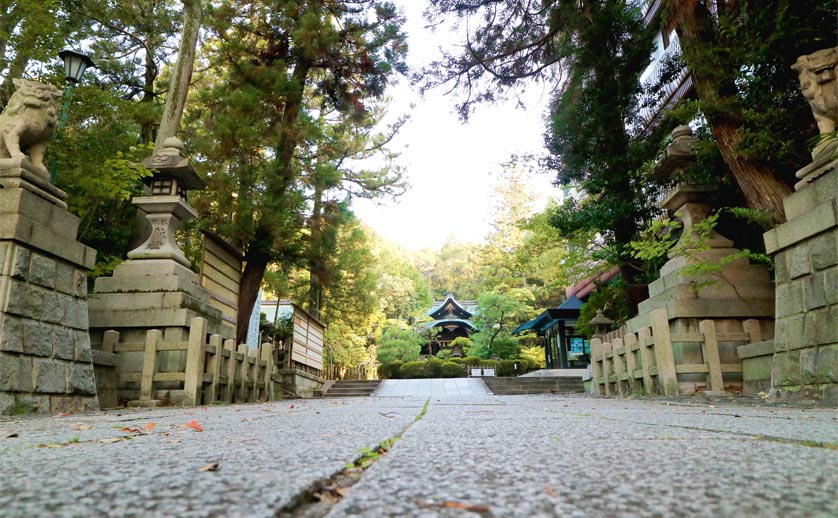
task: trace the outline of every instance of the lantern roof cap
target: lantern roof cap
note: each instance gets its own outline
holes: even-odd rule
[[[189,158],[185,157],[182,152],[184,145],[182,141],[175,137],[170,137],[164,140],[163,148],[153,155],[142,160],[142,165],[156,172],[151,179],[147,179],[146,184],[160,176],[174,177],[186,190],[200,190],[206,187],[205,182],[199,177],[190,163]]]

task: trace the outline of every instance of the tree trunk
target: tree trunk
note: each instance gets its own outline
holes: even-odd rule
[[[325,252],[322,245],[323,237],[323,210],[322,206],[323,188],[318,179],[315,176],[315,185],[312,214],[310,220],[309,256],[308,265],[310,278],[309,283],[308,310],[311,315],[319,320],[320,316],[320,307],[322,291],[322,281],[321,272],[323,272],[323,262],[322,257]]]
[[[735,42],[720,42],[721,36],[717,31],[714,18],[702,0],[675,0],[677,28],[685,62],[691,73],[697,94],[700,100],[708,102],[709,109],[703,110],[722,156],[743,194],[748,207],[755,210],[769,210],[778,224],[785,221],[783,199],[791,192],[789,186],[776,177],[766,165],[739,153],[738,148],[742,140],[740,119],[735,87],[732,76],[737,67],[730,53],[736,51]],[[704,63],[700,56],[700,51],[725,49],[713,53],[715,61],[711,64]],[[718,7],[720,11],[730,7],[720,3]]]
[[[257,298],[265,271],[271,258],[269,252],[261,249],[249,251],[245,258],[246,265],[243,271],[239,290],[236,343],[244,343],[247,337],[251,314]]]
[[[183,0],[184,10],[184,24],[178,56],[169,87],[163,114],[157,133],[154,152],[161,151],[164,139],[177,135],[188,92],[193,70],[197,43],[203,15],[201,0]]]

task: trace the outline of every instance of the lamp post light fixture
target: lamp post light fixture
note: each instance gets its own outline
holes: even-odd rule
[[[96,67],[91,58],[81,53],[71,50],[64,50],[59,53],[59,57],[64,61],[65,78],[67,85],[65,92],[65,101],[62,108],[61,116],[57,130],[60,133],[64,128],[68,119],[73,87],[77,85],[86,70],[91,67]],[[50,182],[54,184],[57,172],[58,160],[53,160],[50,173]]]
[[[88,56],[72,50],[64,50],[59,52],[59,56],[64,62],[65,74],[65,78],[68,83],[75,85],[79,82],[87,68],[95,67],[94,62]]]

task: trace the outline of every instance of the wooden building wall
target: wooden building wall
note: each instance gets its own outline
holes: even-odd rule
[[[291,351],[292,366],[318,375],[322,374],[323,366],[324,325],[306,312],[295,305],[294,310],[294,333]]]
[[[203,235],[202,258],[200,272],[200,285],[208,290],[212,294],[211,305],[222,312],[222,324],[230,328],[235,337],[238,312],[238,300],[243,262],[241,252],[214,234],[205,231]]]

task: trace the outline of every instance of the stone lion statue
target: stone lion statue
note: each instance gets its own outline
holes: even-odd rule
[[[24,79],[12,79],[16,89],[0,117],[0,158],[24,159],[28,151],[30,163],[46,172],[43,160],[48,141],[54,136],[58,123],[58,108],[57,101],[61,98],[62,92],[54,86]]]
[[[838,127],[838,82],[836,78],[838,62],[838,47],[819,50],[811,54],[799,57],[797,61],[791,68],[798,73],[802,92],[810,105],[821,134],[837,131]]]

